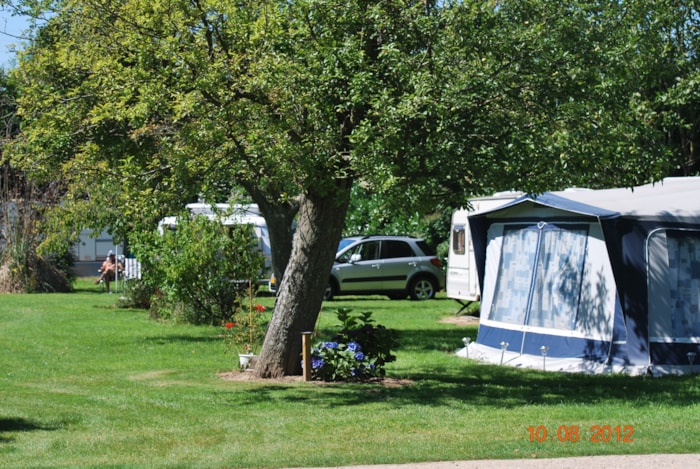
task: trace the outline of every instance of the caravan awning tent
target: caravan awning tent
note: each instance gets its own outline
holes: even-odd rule
[[[633,374],[650,373],[689,372],[694,364],[694,354],[700,354],[700,178],[668,178],[663,181],[630,189],[572,190],[524,196],[494,210],[478,213],[469,217],[477,268],[482,288],[481,318],[477,341],[458,354],[493,362],[526,367],[544,367],[549,370],[596,372],[621,371]]]

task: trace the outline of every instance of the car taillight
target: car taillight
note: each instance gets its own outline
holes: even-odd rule
[[[441,262],[439,258],[431,258],[430,261],[433,265],[439,268],[441,268]]]

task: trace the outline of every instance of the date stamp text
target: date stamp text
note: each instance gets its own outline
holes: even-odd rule
[[[542,442],[547,441],[572,442],[587,441],[593,443],[630,443],[634,441],[634,427],[630,425],[619,425],[615,426],[605,425],[594,425],[588,428],[582,428],[577,425],[561,425],[556,428],[548,428],[542,424],[537,426],[531,426],[527,428],[530,442]]]

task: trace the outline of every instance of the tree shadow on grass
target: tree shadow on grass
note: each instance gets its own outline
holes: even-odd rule
[[[144,340],[157,343],[157,344],[162,345],[177,342],[188,344],[189,343],[206,343],[223,341],[223,337],[214,335],[210,336],[195,336],[183,334],[173,335],[153,336],[145,337]]]
[[[700,401],[700,383],[697,378],[689,376],[677,376],[658,378],[617,375],[588,375],[568,373],[544,372],[483,364],[465,360],[464,368],[460,370],[439,370],[414,373],[411,378],[418,386],[399,390],[392,396],[407,403],[424,402],[425,405],[436,406],[449,405],[456,402],[498,408],[513,408],[532,405],[557,406],[564,404],[591,405],[604,404],[634,404],[639,407],[651,404],[673,407],[684,407]]]
[[[478,326],[476,324],[464,327],[447,327],[436,329],[412,330],[402,330],[398,331],[398,346],[397,350],[408,350],[425,352],[434,351],[453,352],[463,347],[463,337],[469,337],[472,341],[476,340]]]
[[[408,403],[423,402],[429,405],[445,405],[450,402],[467,403],[505,408],[526,405],[592,404],[610,402],[647,404],[652,402],[676,407],[700,402],[700,376],[667,376],[654,378],[617,374],[593,375],[533,370],[490,365],[454,356],[457,366],[436,365],[428,369],[416,370],[392,368],[394,372],[404,376],[419,384],[395,391],[395,397]],[[399,350],[404,348],[419,352],[437,351],[452,354],[463,347],[463,337],[469,337],[473,342],[476,338],[477,326],[400,331]]]
[[[20,418],[0,418],[0,443],[12,442],[15,439],[6,436],[7,433],[54,430],[56,428],[43,425],[37,424],[28,420]]]
[[[425,361],[416,367],[402,368],[400,361],[391,363],[388,369],[388,376],[401,379],[397,385],[385,384],[338,383],[318,386],[288,386],[261,382],[255,393],[246,396],[252,403],[272,399],[306,402],[323,407],[363,405],[375,401],[398,406],[415,405],[432,407],[473,405],[482,408],[506,409],[524,406],[559,406],[563,404],[588,405],[633,405],[637,407],[652,405],[683,407],[700,402],[700,375],[651,377],[616,374],[594,375],[554,372],[490,365],[454,356],[454,352],[462,346],[462,337],[476,338],[476,326],[464,327],[437,327],[433,329],[400,331],[398,352],[403,349],[425,355]]]
[[[636,408],[650,405],[680,408],[700,402],[700,380],[697,376],[635,377],[620,375],[587,375],[537,371],[481,364],[455,357],[465,362],[463,368],[446,367],[406,374],[399,370],[401,378],[399,385],[368,383],[312,383],[287,385],[278,383],[256,383],[254,393],[235,393],[239,404],[257,404],[279,399],[323,408],[336,407],[349,407],[377,402],[394,406],[458,407],[475,406],[480,408],[511,409],[527,406],[596,405],[631,405]]]

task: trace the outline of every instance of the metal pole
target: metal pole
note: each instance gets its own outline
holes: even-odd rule
[[[467,337],[464,337],[462,340],[464,344],[466,353],[466,358],[469,358],[469,345],[471,341],[471,338]]]
[[[505,351],[506,351],[509,345],[509,343],[505,341],[502,341],[500,345],[501,345],[501,354],[500,365],[503,365]]]
[[[114,281],[116,290],[115,293],[119,293],[119,262],[118,245],[116,244],[114,245],[115,249],[115,266],[114,264],[115,277]]]
[[[250,346],[253,347],[253,291],[253,286],[252,288],[253,281],[249,279],[249,302],[250,300],[249,309],[249,322],[250,342]]]
[[[540,347],[540,350],[543,357],[543,371],[546,371],[546,358],[549,347],[545,345],[544,345]]]

